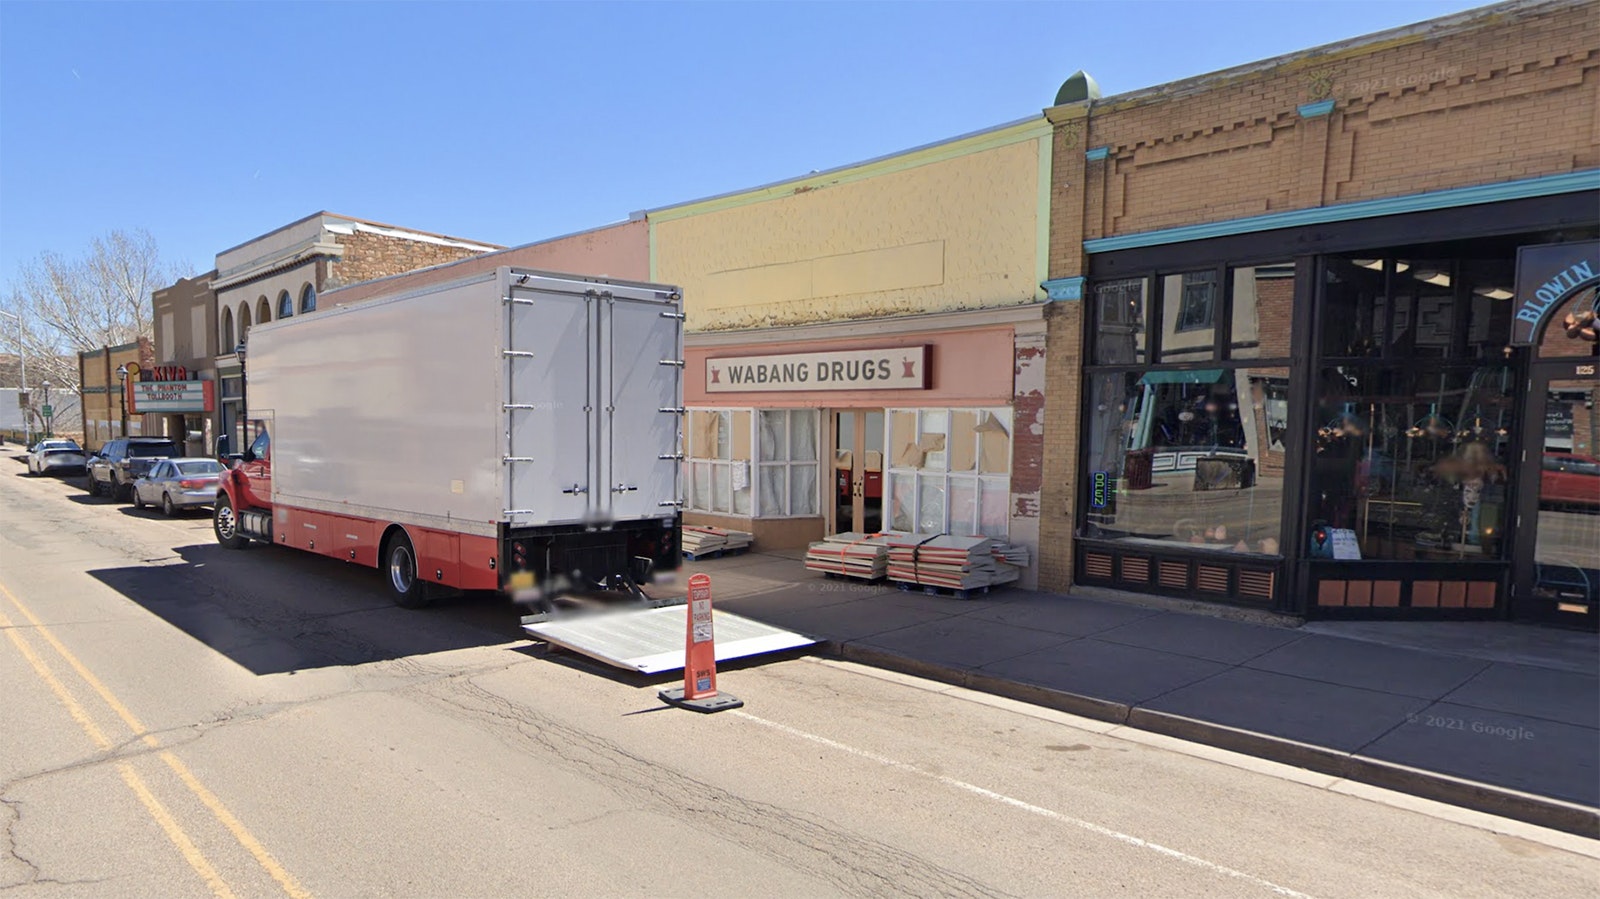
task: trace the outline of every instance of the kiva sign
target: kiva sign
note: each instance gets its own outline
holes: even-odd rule
[[[706,389],[708,393],[794,391],[880,390],[885,389],[924,389],[928,387],[928,346],[892,348],[706,359]]]
[[[1513,322],[1511,342],[1515,344],[1530,344],[1539,338],[1541,329],[1548,317],[1582,291],[1600,285],[1600,241],[1583,242],[1521,247],[1518,252],[1515,299],[1517,307]],[[1594,312],[1593,308],[1573,309],[1573,313]]]

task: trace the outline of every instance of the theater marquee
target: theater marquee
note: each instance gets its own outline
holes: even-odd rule
[[[904,389],[920,390],[929,388],[928,345],[910,347],[716,358],[706,359],[706,389],[707,393],[830,391]]]

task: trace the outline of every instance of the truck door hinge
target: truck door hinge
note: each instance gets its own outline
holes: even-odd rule
[[[673,454],[662,454],[658,456],[658,460],[669,460],[682,461],[686,457],[681,453],[677,453]]]
[[[660,313],[660,317],[682,321],[686,319],[686,314],[679,312],[675,312],[665,311]]]
[[[686,414],[686,408],[682,407],[663,407],[657,410],[660,413],[664,413],[680,415]]]
[[[535,462],[534,457],[526,457],[504,456],[502,460],[503,464]]]
[[[668,359],[662,359],[658,364],[665,366],[671,366],[682,367],[686,364],[684,360]]]
[[[676,500],[669,500],[658,503],[658,506],[663,507],[680,507],[684,505],[685,501],[681,499]]]
[[[536,355],[532,352],[510,350],[506,350],[502,352],[504,356],[514,358],[532,358]]]
[[[569,488],[564,488],[561,492],[568,495],[585,494],[589,493],[587,487],[575,484]]]
[[[638,490],[637,486],[620,483],[612,488],[612,493],[619,493],[634,492]]]
[[[525,404],[507,403],[509,404],[503,404],[503,410],[532,410],[539,407],[534,404]]]

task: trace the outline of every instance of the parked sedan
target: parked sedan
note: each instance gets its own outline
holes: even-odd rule
[[[142,509],[147,505],[159,505],[167,516],[175,515],[177,510],[211,506],[215,501],[223,466],[213,459],[190,458],[158,461],[147,475],[134,481],[131,489],[134,507]]]
[[[61,473],[70,471],[81,472],[85,470],[86,458],[84,451],[75,441],[68,439],[46,439],[37,443],[27,456],[27,464],[28,472],[33,475]]]

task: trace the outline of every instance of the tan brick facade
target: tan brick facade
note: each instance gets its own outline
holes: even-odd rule
[[[327,290],[364,281],[391,276],[431,266],[445,264],[478,255],[483,250],[360,231],[338,235],[335,240],[343,249],[343,255],[329,262],[322,288]]]
[[[1313,208],[1600,169],[1600,4],[1590,0],[1523,0],[1136,92],[1046,110],[1054,125],[1049,270],[1052,280],[1088,275],[1085,241]],[[1070,585],[1080,433],[1085,305],[1093,294],[1085,287],[1083,301],[1058,302],[1050,313],[1041,535],[1041,589],[1063,589]],[[1292,333],[1309,324],[1290,321],[1294,282],[1287,280],[1258,295],[1260,358],[1288,358]],[[1261,461],[1282,471],[1281,452]]]

